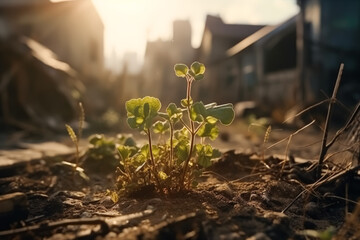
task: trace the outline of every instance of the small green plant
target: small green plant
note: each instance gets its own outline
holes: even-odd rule
[[[75,154],[75,163],[76,164],[65,161],[62,162],[62,164],[67,165],[73,167],[74,171],[74,173],[78,172],[78,173],[83,179],[88,180],[89,180],[88,176],[84,173],[84,169],[80,168],[79,165],[80,153],[79,146],[79,142],[81,138],[84,125],[85,117],[85,112],[83,106],[81,102],[79,102],[79,115],[78,126],[78,130],[77,135],[71,126],[67,124],[65,124],[65,126],[71,140],[75,146],[76,151]]]
[[[119,134],[115,137],[106,137],[102,134],[95,134],[89,137],[89,145],[88,149],[86,153],[86,157],[84,165],[97,171],[104,171],[108,170],[113,171],[118,167],[119,163],[119,155],[117,149],[117,145],[125,145],[129,147],[133,146],[134,148],[136,145],[131,135],[125,135]]]
[[[79,109],[80,115],[79,113],[78,129],[78,133],[77,135],[71,126],[67,124],[65,124],[66,129],[70,137],[70,138],[75,146],[76,150],[76,159],[75,168],[78,167],[80,157],[79,146],[79,141],[82,135],[83,125],[84,127],[85,114],[84,109],[81,102],[79,104]]]
[[[186,97],[180,101],[181,108],[174,103],[170,103],[164,112],[160,112],[161,104],[160,100],[154,97],[147,96],[143,98],[133,99],[126,102],[127,118],[128,125],[133,129],[136,129],[147,136],[148,143],[141,147],[121,145],[117,147],[120,157],[120,164],[118,182],[120,190],[127,192],[139,189],[151,185],[155,187],[159,192],[167,193],[180,191],[196,185],[196,177],[200,176],[202,170],[211,165],[211,160],[220,156],[220,152],[204,142],[206,138],[213,140],[217,138],[219,131],[217,124],[230,125],[234,118],[233,104],[216,105],[216,103],[206,104],[200,101],[194,103],[191,93],[193,83],[203,79],[205,71],[205,66],[198,62],[194,62],[190,68],[184,64],[175,64],[174,69],[176,76],[186,79],[187,88]],[[152,133],[163,135],[167,133],[169,137],[167,141],[160,141],[156,144],[153,142]],[[199,141],[196,141],[198,136]]]

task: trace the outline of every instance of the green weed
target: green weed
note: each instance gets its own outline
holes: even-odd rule
[[[154,97],[147,96],[143,98],[133,99],[126,102],[127,122],[130,127],[138,130],[147,137],[147,144],[140,147],[133,145],[119,144],[117,148],[120,158],[119,175],[117,181],[121,193],[127,193],[152,186],[159,192],[164,193],[176,192],[196,186],[196,179],[201,173],[203,169],[210,166],[212,159],[219,157],[221,153],[203,140],[207,138],[213,140],[217,138],[219,131],[217,124],[230,125],[234,118],[233,104],[218,105],[214,103],[205,105],[202,101],[194,102],[191,94],[192,84],[204,78],[205,66],[198,62],[194,62],[190,68],[184,64],[175,64],[174,69],[176,76],[186,79],[187,86],[186,97],[180,101],[180,107],[174,103],[169,103],[164,112],[160,111],[162,106],[160,100]],[[168,135],[168,139],[164,141],[159,137],[160,141],[155,145],[152,133],[162,136]]]

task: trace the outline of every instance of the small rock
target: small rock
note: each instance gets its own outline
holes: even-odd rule
[[[77,199],[81,199],[85,197],[85,193],[78,191],[64,191],[63,193],[66,197],[71,198]]]
[[[247,240],[271,240],[271,238],[270,238],[264,233],[258,233],[256,234],[251,237],[246,239]]]
[[[162,200],[159,198],[153,198],[147,201],[148,206],[149,205],[158,205],[162,203]]]
[[[82,201],[80,200],[70,198],[66,198],[63,202],[64,205],[70,207],[82,208],[83,206]]]
[[[280,212],[266,212],[263,217],[269,219],[273,221],[273,224],[280,224],[289,225],[290,221],[289,217],[285,214]]]
[[[104,207],[109,208],[113,207],[115,204],[112,200],[110,196],[105,196],[100,202]]]
[[[108,239],[117,239],[117,234],[114,232],[109,232],[106,236],[105,238]]]
[[[218,184],[214,190],[216,192],[230,199],[232,199],[234,196],[234,191],[229,187],[230,186],[226,183],[222,184]]]
[[[16,192],[14,193],[2,195],[0,197],[0,224],[6,224],[26,218],[28,213],[28,205],[27,198],[25,194],[20,192]]]
[[[304,210],[306,215],[314,219],[320,219],[322,214],[321,215],[321,210],[319,205],[317,203],[313,202],[310,202],[305,205]]]
[[[89,212],[85,211],[82,213],[81,213],[80,217],[83,218],[91,218],[92,216],[93,215]]]

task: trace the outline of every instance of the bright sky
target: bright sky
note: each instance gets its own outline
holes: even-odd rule
[[[126,52],[132,51],[137,53],[140,58],[143,58],[147,40],[158,40],[156,39],[170,40],[172,36],[172,22],[177,19],[184,20],[190,20],[192,27],[192,41],[193,47],[198,47],[202,37],[206,14],[218,15],[227,23],[260,24],[276,24],[281,22],[292,16],[298,12],[298,8],[296,4],[296,0],[93,0],[103,20],[105,27],[105,56],[110,57],[115,50],[117,56],[121,56]]]

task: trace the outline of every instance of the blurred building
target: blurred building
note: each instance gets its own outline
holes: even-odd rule
[[[240,81],[235,80],[233,71],[238,71],[230,66],[222,64],[227,57],[227,50],[259,30],[265,26],[263,25],[231,24],[224,23],[220,17],[208,15],[206,19],[202,40],[199,48],[196,54],[196,59],[205,64],[206,68],[205,79],[197,87],[197,84],[194,85],[194,96],[207,102],[209,101],[228,102],[237,98]]]
[[[163,99],[161,100],[166,103],[179,100],[185,97],[186,84],[185,80],[176,77],[173,70],[174,64],[179,63],[191,64],[194,59],[194,49],[191,44],[191,29],[190,22],[186,20],[178,20],[173,22],[173,39],[170,41],[156,40],[158,41],[148,41],[146,47],[143,69],[143,84],[141,84],[141,89],[139,89],[139,96],[150,95]]]
[[[103,72],[104,56],[104,41],[103,43],[104,28],[103,24],[91,0],[79,0],[52,2],[49,0],[0,0],[0,18],[10,25],[13,31],[19,34],[32,38],[45,46],[54,52],[60,60],[67,63],[81,74],[87,78],[100,78]]]
[[[280,108],[284,111],[296,105],[309,105],[331,96],[335,83],[340,64],[345,63],[342,81],[337,98],[349,107],[359,102],[360,98],[360,42],[360,1],[345,0],[341,2],[334,0],[301,0],[297,2],[301,8],[299,14],[275,26],[261,26],[234,44],[229,41],[227,45],[218,43],[210,27],[206,27],[198,54],[197,59],[204,62],[207,68],[204,82],[196,91],[197,97],[206,101],[229,102],[236,102],[248,100],[253,100],[268,109]],[[241,30],[232,30],[240,34]],[[218,27],[224,31],[226,27]]]
[[[288,20],[276,26],[266,26],[255,32],[225,51],[225,55],[216,65],[217,72],[222,73],[215,76],[218,78],[216,89],[225,93],[220,97],[216,101],[225,102],[233,102],[254,100],[258,100],[265,103],[272,102],[274,105],[283,103],[284,98],[293,98],[294,92],[289,90],[296,86],[296,25],[297,15]],[[286,104],[292,104],[287,101]]]
[[[299,78],[302,84],[303,100],[309,102],[325,97],[320,90],[324,91],[327,96],[331,96],[332,91],[334,87],[340,63],[344,63],[345,65],[340,88],[338,93],[338,97],[345,105],[353,105],[360,101],[360,1],[348,0],[339,1],[333,0],[299,0],[300,14],[298,25],[297,43],[298,47],[298,56]]]
[[[218,76],[223,74],[222,70],[216,68],[219,60],[223,60],[226,55],[226,51],[237,43],[263,27],[263,25],[225,24],[220,17],[208,15],[206,18],[204,33],[200,47],[196,50],[191,45],[191,27],[189,21],[175,21],[173,25],[173,41],[162,41],[160,40],[147,43],[144,66],[144,82],[142,92],[143,95],[150,95],[159,97],[166,102],[173,101],[177,101],[185,97],[186,84],[184,80],[179,78],[174,75],[173,66],[177,63],[184,63],[188,65],[196,60],[205,64],[207,68],[206,79],[200,83],[201,89],[194,83],[194,96],[205,97],[214,93],[218,90],[219,84],[219,80]],[[216,100],[218,97],[216,93],[212,100]]]

